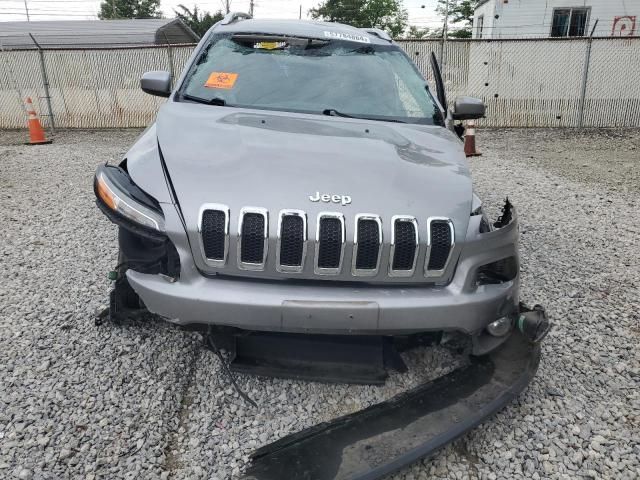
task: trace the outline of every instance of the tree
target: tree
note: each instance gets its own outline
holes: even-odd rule
[[[411,24],[406,35],[407,38],[416,39],[428,38],[433,36],[433,31],[428,27],[421,28]]]
[[[479,0],[437,0],[438,4],[436,8],[437,13],[444,16],[446,12],[447,1],[449,5],[448,12],[448,22],[452,27],[461,24],[458,28],[451,28],[448,34],[449,37],[458,38],[470,38],[472,35],[472,31],[474,12]]]
[[[161,18],[161,11],[159,10],[160,0],[103,0],[100,7],[100,12],[98,17],[103,20],[108,19],[130,19],[153,18]]]
[[[408,29],[404,36],[408,39],[442,39],[442,28],[438,28],[434,29],[429,27],[419,27],[414,25],[410,25]]]
[[[316,8],[310,11],[312,18],[348,24],[360,28],[379,28],[384,30],[394,37],[400,36],[407,27],[408,19],[408,14],[402,5],[401,0],[326,0]]]
[[[448,32],[448,37],[455,38],[463,39],[472,37],[472,32],[471,27],[467,27],[469,28],[459,28]]]
[[[224,18],[223,14],[220,10],[212,15],[210,12],[200,12],[195,4],[192,10],[181,4],[176,7],[182,11],[174,10],[174,11],[179,19],[180,19],[192,29],[197,35],[201,37],[208,31],[211,26]]]
[[[429,34],[430,29],[428,27],[422,28],[420,28],[414,25],[411,25],[406,35],[408,37],[406,38],[419,39],[424,38],[428,36]]]

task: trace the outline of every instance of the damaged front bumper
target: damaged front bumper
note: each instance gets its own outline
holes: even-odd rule
[[[447,285],[396,285],[326,282],[321,285],[316,283],[263,281],[229,276],[206,277],[197,270],[184,236],[168,232],[180,255],[181,273],[179,280],[169,283],[165,278],[132,270],[127,271],[128,281],[150,311],[181,325],[204,324],[233,327],[251,331],[352,335],[403,335],[431,331],[458,331],[469,335],[477,334],[496,319],[516,314],[519,300],[519,278],[517,274],[517,257],[518,223],[514,212],[507,224],[487,233],[480,233],[481,216],[471,216],[465,243],[457,262],[454,276]],[[515,266],[511,275],[501,280],[484,278],[483,267],[510,259]],[[166,221],[169,226],[177,222]]]
[[[251,455],[252,461],[244,476],[244,480],[268,480],[293,479],[334,480],[351,479],[368,480],[380,478],[440,449],[500,410],[522,392],[535,375],[540,360],[540,345],[527,340],[521,332],[515,331],[504,344],[487,356],[470,358],[470,363],[446,375],[388,401],[283,438],[256,451]]]

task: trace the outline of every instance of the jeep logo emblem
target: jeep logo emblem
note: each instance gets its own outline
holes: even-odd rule
[[[315,202],[333,203],[340,204],[343,206],[353,203],[351,197],[347,195],[327,194],[320,194],[320,192],[316,192],[315,195],[311,195],[308,197],[310,201]]]

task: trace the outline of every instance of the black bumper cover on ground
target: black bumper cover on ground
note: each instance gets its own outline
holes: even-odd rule
[[[499,349],[484,357],[471,359],[471,363],[446,375],[388,401],[283,438],[252,453],[252,462],[245,475],[244,480],[271,480],[294,479],[298,480],[363,479],[378,479],[432,453],[449,443],[497,412],[521,393],[534,376],[540,360],[540,346],[532,344],[516,331]]]

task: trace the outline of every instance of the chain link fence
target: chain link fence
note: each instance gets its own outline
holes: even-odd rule
[[[429,62],[431,51],[443,60],[443,70],[449,103],[459,94],[480,97],[487,105],[487,118],[480,123],[486,127],[639,127],[640,120],[640,38],[512,40],[457,40],[444,43],[440,40],[403,40],[398,42],[433,86],[433,77]],[[30,95],[45,125],[66,128],[143,127],[153,121],[156,111],[164,100],[144,94],[139,87],[139,78],[147,70],[168,70],[178,76],[193,49],[194,45],[167,45],[162,46],[98,49],[59,49],[0,51],[0,128],[23,128],[26,123],[24,100]]]

